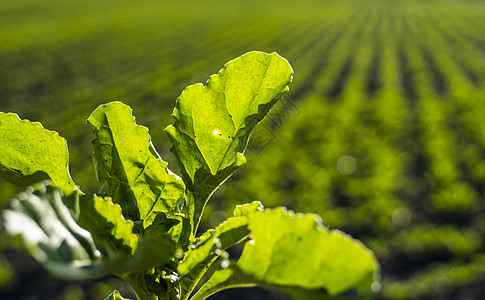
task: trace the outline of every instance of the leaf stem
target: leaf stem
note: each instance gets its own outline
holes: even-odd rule
[[[258,286],[256,284],[250,283],[245,284],[241,283],[239,284],[233,283],[225,285],[214,287],[215,288],[204,290],[200,290],[189,299],[192,300],[204,300],[208,298],[210,296],[222,290],[224,290],[234,288],[246,288]]]
[[[214,272],[211,277],[193,296],[190,300],[202,300],[207,298],[213,294],[217,292],[222,290],[227,289],[238,287],[252,287],[258,284],[253,280],[244,275],[237,267],[238,266],[233,265],[232,267],[225,269],[221,269]]]

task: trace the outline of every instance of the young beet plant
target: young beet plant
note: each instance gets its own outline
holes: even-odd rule
[[[118,102],[100,105],[86,121],[94,129],[93,154],[97,177],[101,185],[99,195],[85,194],[75,184],[69,175],[67,143],[57,133],[44,129],[41,124],[20,119],[15,113],[0,113],[0,176],[12,183],[26,188],[3,209],[4,228],[11,235],[20,235],[27,249],[49,271],[64,278],[81,279],[97,277],[107,274],[116,274],[132,286],[138,299],[203,299],[220,290],[235,287],[257,286],[284,291],[296,299],[369,298],[379,289],[378,264],[374,256],[362,243],[339,231],[326,229],[317,215],[309,214],[296,214],[283,208],[267,209],[258,201],[236,207],[233,216],[200,236],[195,236],[204,208],[212,194],[230,175],[247,162],[244,154],[251,132],[288,88],[294,72],[287,61],[275,53],[250,52],[227,63],[219,73],[210,77],[206,85],[197,84],[187,87],[178,99],[173,114],[175,122],[165,129],[182,172],[181,178],[170,171],[153,146],[147,128],[136,124],[130,107]],[[240,257],[236,260],[230,258],[226,249],[237,244],[245,244]],[[115,290],[105,299],[124,299]]]

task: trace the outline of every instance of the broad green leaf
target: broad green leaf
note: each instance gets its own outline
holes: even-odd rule
[[[0,176],[13,184],[23,187],[36,183],[49,178],[59,186],[62,190],[70,190],[75,187],[68,170],[68,153],[66,140],[58,135],[58,133],[44,129],[40,123],[26,120],[21,120],[17,114],[0,112]]]
[[[217,187],[239,167],[246,162],[244,152],[251,132],[256,124],[260,122],[284,92],[288,90],[288,85],[292,79],[293,70],[286,60],[275,53],[250,52],[227,63],[217,75],[212,75],[205,86],[201,84],[191,85],[185,89],[177,100],[176,107],[173,112],[175,123],[166,128],[166,132],[173,144],[172,150],[179,161],[187,187],[193,194],[193,199],[189,199],[189,211],[194,219],[195,230],[207,200]]]
[[[290,295],[292,299],[297,300],[306,300],[310,299],[321,300],[363,300],[374,299],[375,294],[370,291],[365,292],[359,291],[356,289],[351,289],[341,294],[332,296],[328,294],[325,290],[319,289],[307,289],[299,287],[294,287],[280,286],[276,288]],[[380,284],[376,282],[371,286],[373,287]],[[377,293],[377,289],[375,292],[373,288],[373,292]],[[270,286],[267,288],[271,288]]]
[[[95,196],[80,195],[77,190],[73,190],[71,194],[66,197],[61,190],[47,182],[43,182],[36,185],[36,189],[29,187],[10,202],[3,212],[3,219],[5,228],[8,234],[21,236],[27,248],[35,258],[54,274],[67,278],[80,279],[93,277],[108,273],[115,273],[119,274],[152,267],[166,263],[175,251],[175,244],[168,235],[149,235],[139,238],[132,232],[133,223],[124,219],[119,205],[113,204],[109,198],[102,198]]]
[[[255,214],[251,218],[249,225],[251,241],[246,244],[237,265],[243,272],[259,281],[265,282],[270,284],[295,286],[310,289],[324,289],[332,296],[343,292],[351,288],[370,290],[375,275],[378,269],[378,264],[371,251],[366,248],[362,243],[337,230],[329,230],[322,225],[318,216],[309,214],[295,214],[280,208]]]
[[[359,296],[368,296],[372,294],[372,286],[378,275],[378,263],[374,256],[363,244],[338,230],[329,230],[324,227],[318,217],[314,215],[295,214],[279,208],[253,214],[249,219],[250,241],[246,243],[241,256],[237,262],[231,266],[229,271],[225,270],[216,271],[214,279],[210,279],[207,287],[203,287],[199,293],[206,296],[220,289],[234,286],[256,284],[266,287],[280,289],[300,299],[307,297],[318,299],[324,299],[336,296],[350,290],[354,289]],[[201,299],[201,295],[193,299]]]
[[[221,267],[213,273],[209,280],[203,285],[191,299],[192,300],[200,300],[208,298],[211,295],[222,290],[237,287],[250,287],[259,286],[271,290],[279,290],[286,293],[291,296],[292,299],[297,300],[360,300],[369,299],[369,294],[367,293],[359,294],[351,290],[341,295],[333,296],[328,295],[325,290],[319,289],[307,289],[299,287],[281,286],[272,285],[262,282],[255,283],[257,282],[250,277],[246,276],[237,266],[238,265],[234,264],[225,268]]]
[[[87,123],[93,127],[95,138],[92,142],[94,153],[95,165],[99,182],[105,187],[103,193],[112,197],[114,202],[119,203],[123,209],[124,215],[134,221],[143,220],[145,229],[151,224],[158,213],[162,212],[170,216],[180,212],[184,204],[184,183],[175,175],[167,169],[167,163],[163,161],[153,147],[147,128],[136,124],[130,107],[118,102],[112,102],[98,107],[88,119]]]
[[[116,290],[114,291],[104,299],[107,300],[130,300],[127,298],[123,298],[119,292],[119,291]]]

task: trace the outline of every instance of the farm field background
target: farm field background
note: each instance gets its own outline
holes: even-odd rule
[[[46,128],[57,131],[69,141],[71,177],[86,191],[96,192],[98,188],[91,159],[91,131],[84,121],[99,104],[118,99],[131,106],[138,123],[148,127],[156,148],[174,171],[178,170],[163,129],[172,122],[171,113],[177,97],[187,85],[205,81],[229,60],[252,50],[277,52],[288,60],[296,71],[289,91],[255,133],[248,148],[248,164],[217,192],[205,217],[206,224],[216,225],[235,205],[259,199],[268,207],[283,205],[297,211],[318,213],[328,227],[341,229],[360,239],[375,252],[381,264],[383,277],[381,299],[479,299],[485,292],[485,2],[476,0],[383,0],[221,1],[183,1],[172,3],[152,0],[138,1],[65,1],[59,0],[25,1],[1,0],[0,5],[0,111],[18,113],[21,118],[42,122]],[[19,245],[0,234],[0,299],[99,299],[108,294],[115,279],[78,283],[54,280],[27,257]],[[284,299],[278,293],[232,293],[231,299]],[[0,202],[2,207],[17,191],[3,180],[0,184]]]

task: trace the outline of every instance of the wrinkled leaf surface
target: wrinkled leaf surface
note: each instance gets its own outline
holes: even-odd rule
[[[358,295],[364,297],[372,295],[372,285],[378,276],[378,264],[372,253],[360,242],[337,230],[329,230],[324,227],[317,216],[309,214],[295,214],[279,208],[253,214],[250,218],[248,224],[251,240],[246,243],[241,256],[237,262],[232,264],[229,268],[216,271],[211,279],[207,282],[207,286],[202,287],[195,299],[209,295],[215,291],[233,286],[257,284],[266,287],[279,289],[293,295],[299,299],[312,296],[316,299],[324,299],[353,290]]]
[[[98,107],[91,115],[86,122],[94,128],[95,139],[92,141],[95,164],[99,182],[105,187],[104,193],[112,197],[114,202],[118,203],[122,206],[125,216],[134,221],[144,220],[144,227],[148,227],[153,221],[158,213],[162,212],[171,216],[181,211],[184,203],[184,183],[175,175],[167,169],[167,163],[163,161],[153,147],[147,128],[136,124],[130,107],[119,102],[112,102]]]
[[[194,220],[196,228],[207,200],[217,187],[239,167],[246,162],[243,153],[247,145],[250,134],[256,124],[260,122],[284,92],[288,90],[288,85],[292,79],[293,70],[286,60],[275,53],[250,52],[227,63],[219,73],[211,76],[205,85],[199,84],[191,85],[185,89],[177,100],[176,107],[173,112],[175,123],[167,127],[166,131],[173,144],[172,150],[177,158],[182,169],[184,180],[193,194],[194,199],[190,199],[189,208]]]
[[[17,114],[0,112],[0,176],[18,186],[25,187],[29,185],[49,178],[63,190],[69,190],[75,187],[68,170],[68,153],[66,140],[59,136],[57,132],[46,130],[39,122],[31,122],[27,120],[21,120]]]

